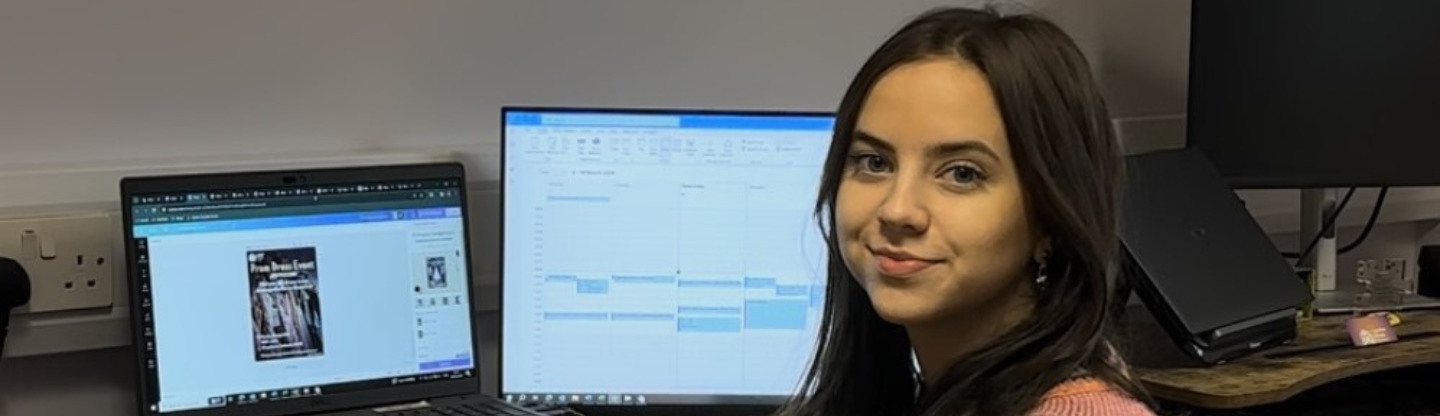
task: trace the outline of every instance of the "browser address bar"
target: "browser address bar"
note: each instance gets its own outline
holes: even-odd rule
[[[164,212],[170,213],[224,210],[266,208],[268,205],[264,202],[243,202],[241,203],[221,203],[201,205],[168,207],[164,208]]]
[[[680,118],[676,116],[656,115],[602,114],[541,114],[541,124],[551,126],[593,126],[616,127],[680,127]]]

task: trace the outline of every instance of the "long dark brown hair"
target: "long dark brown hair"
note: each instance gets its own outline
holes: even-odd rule
[[[1150,398],[1125,374],[1107,338],[1120,285],[1112,275],[1118,252],[1118,211],[1123,173],[1123,156],[1111,126],[1106,105],[1082,53],[1061,29],[1042,18],[1029,15],[1003,15],[992,9],[981,10],[948,8],[929,11],[905,25],[874,52],[859,70],[839,106],[833,142],[824,169],[816,212],[827,239],[829,292],[814,360],[798,394],[780,412],[788,416],[873,415],[1020,415],[1035,407],[1047,391],[1079,374],[1099,378],[1147,404]],[[961,359],[922,388],[905,329],[882,320],[842,260],[835,222],[835,203],[845,161],[861,108],[873,86],[890,70],[903,64],[934,58],[959,59],[973,64],[983,72],[997,100],[1031,215],[1051,239],[1053,247],[1047,264],[1048,282],[1037,292],[1031,317]]]

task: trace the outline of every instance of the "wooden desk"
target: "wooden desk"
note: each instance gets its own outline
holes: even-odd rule
[[[1440,311],[1411,311],[1401,313],[1402,322],[1396,329],[1402,341],[1363,348],[1350,347],[1310,352],[1288,357],[1275,357],[1284,353],[1338,344],[1349,345],[1350,341],[1344,329],[1344,322],[1350,315],[1322,316],[1300,324],[1296,342],[1237,359],[1229,363],[1207,368],[1134,369],[1135,373],[1154,396],[1198,407],[1214,409],[1234,409],[1281,402],[1307,390],[1338,380],[1379,371],[1440,362],[1440,336],[1423,336],[1407,341],[1407,336],[1440,332]]]

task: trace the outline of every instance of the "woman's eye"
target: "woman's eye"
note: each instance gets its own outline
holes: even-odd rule
[[[881,173],[888,172],[891,167],[888,161],[879,155],[871,154],[862,154],[852,156],[852,163],[861,171],[867,173]]]
[[[950,168],[946,173],[948,175],[947,179],[958,185],[969,187],[977,186],[984,181],[985,177],[983,172],[976,168],[971,166],[962,165]]]

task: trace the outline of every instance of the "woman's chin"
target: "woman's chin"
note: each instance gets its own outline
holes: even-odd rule
[[[933,301],[922,293],[915,293],[911,290],[900,289],[885,287],[879,287],[870,291],[869,295],[873,308],[882,319],[893,324],[905,326],[927,321],[936,314]]]

